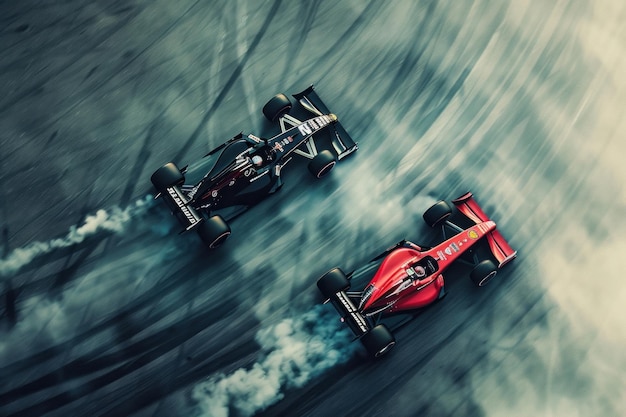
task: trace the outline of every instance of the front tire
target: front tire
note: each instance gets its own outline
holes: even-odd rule
[[[223,218],[219,215],[215,215],[203,221],[197,228],[197,232],[201,239],[210,249],[214,249],[222,245],[231,234],[231,229]]]
[[[342,270],[339,268],[333,268],[321,277],[317,282],[318,289],[319,289],[325,299],[329,299],[333,295],[340,291],[345,291],[349,289],[350,285],[349,281]]]
[[[288,113],[292,106],[292,105],[288,97],[284,94],[280,93],[275,96],[266,103],[262,110],[263,113],[267,119],[271,122],[275,122],[278,118],[284,114]]]
[[[321,178],[326,175],[330,172],[337,162],[333,153],[328,150],[323,150],[316,155],[308,164],[308,168],[311,174],[317,178]]]
[[[494,263],[490,260],[483,260],[474,267],[470,274],[470,277],[474,284],[480,287],[485,286],[490,280],[494,278],[498,270]]]
[[[396,343],[394,336],[384,324],[379,324],[373,328],[367,333],[360,338],[361,342],[371,357],[378,358],[389,352],[394,347]]]
[[[179,169],[173,162],[169,162],[163,166],[153,173],[151,177],[151,181],[158,192],[161,192],[170,187],[183,185],[185,180],[184,176]]]
[[[452,212],[450,207],[447,202],[442,200],[438,202],[425,211],[423,215],[423,219],[429,227],[435,227],[440,225],[447,220],[450,216]]]

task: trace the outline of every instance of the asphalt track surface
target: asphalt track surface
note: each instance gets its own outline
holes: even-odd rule
[[[529,416],[626,416],[626,291],[623,280],[626,223],[625,114],[626,7],[622,1],[318,1],[38,1],[0,2],[0,146],[0,192],[2,305],[0,321],[0,415],[5,416],[276,416]],[[274,127],[264,121],[259,109],[273,94],[298,92],[312,83],[361,147],[355,155],[339,163],[329,177],[317,182],[298,164],[285,170],[283,190],[232,223],[233,235],[218,251],[206,252],[195,235],[177,235],[178,227],[162,205],[152,203],[149,175],[164,162],[189,163],[240,131],[269,135]],[[436,200],[453,198],[471,189],[520,256],[484,289],[474,288],[462,267],[447,276],[448,296],[395,332],[399,344],[384,360],[370,362],[342,328],[335,313],[318,305],[315,280],[334,265],[349,270],[401,238],[429,244],[439,236],[422,223],[421,213]]]

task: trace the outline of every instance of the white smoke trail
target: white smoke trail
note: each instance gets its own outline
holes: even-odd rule
[[[0,260],[0,277],[15,274],[23,267],[31,262],[36,258],[61,248],[65,248],[82,242],[87,238],[101,231],[106,231],[118,234],[123,232],[131,219],[146,212],[153,203],[153,196],[149,195],[136,201],[125,209],[114,207],[108,210],[100,209],[94,214],[87,216],[82,224],[78,226],[72,226],[66,236],[45,242],[36,241],[16,249],[5,258]]]
[[[337,316],[331,306],[318,305],[314,309],[294,318],[284,319],[277,324],[259,331],[256,338],[264,353],[263,358],[248,369],[241,368],[228,375],[221,374],[211,377],[208,381],[198,384],[193,390],[193,398],[198,401],[203,416],[218,417],[227,417],[232,410],[239,416],[250,416],[283,399],[285,389],[300,387],[333,366],[347,361],[358,347],[358,343],[352,343],[352,336],[347,328],[341,329],[337,327]]]

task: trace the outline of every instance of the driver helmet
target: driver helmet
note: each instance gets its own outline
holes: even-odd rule
[[[426,276],[426,273],[425,268],[419,265],[418,265],[414,267],[414,270],[418,278],[421,278]]]
[[[256,155],[251,158],[252,163],[256,166],[259,167],[261,166],[263,162],[263,158],[261,156],[257,155]]]

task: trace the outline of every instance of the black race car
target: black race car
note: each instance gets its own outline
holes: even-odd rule
[[[184,228],[183,231],[196,230],[204,243],[212,249],[222,244],[231,233],[228,220],[282,187],[281,174],[282,168],[296,155],[309,159],[308,169],[315,177],[320,178],[328,174],[337,162],[359,148],[339,122],[337,116],[330,112],[314,90],[313,85],[305,90],[293,95],[298,104],[294,109],[287,95],[277,94],[263,108],[263,114],[272,122],[278,122],[281,132],[268,140],[251,134],[239,134],[210,152],[196,166],[179,169],[172,161],[166,164],[153,173],[151,180],[157,191],[156,199],[161,197]],[[321,150],[321,142],[327,143],[327,149]],[[306,116],[298,119],[299,114]]]

